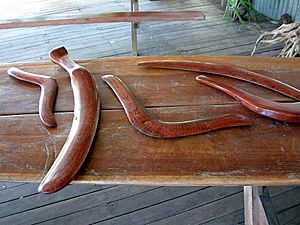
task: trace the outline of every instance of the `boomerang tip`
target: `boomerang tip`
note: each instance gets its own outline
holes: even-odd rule
[[[7,71],[7,73],[11,76],[17,76],[17,73],[21,71],[21,70],[15,67],[10,67]]]
[[[61,57],[68,55],[68,53],[67,49],[63,46],[56,48],[51,50],[49,54],[50,57],[53,63],[57,63]]]

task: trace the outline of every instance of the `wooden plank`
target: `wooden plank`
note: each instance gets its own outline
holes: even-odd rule
[[[182,51],[198,51],[207,52],[211,51],[211,52],[231,47],[235,45],[235,46],[245,44],[247,44],[252,41],[252,44],[257,38],[257,34],[253,33],[248,33],[247,37],[244,38],[243,43],[238,44],[234,43],[240,39],[240,34],[238,33],[226,33],[225,28],[224,31],[224,35],[220,36],[218,34],[223,28],[221,24],[218,29],[220,30],[211,29],[210,35],[209,33],[203,34],[202,40],[204,40],[200,43],[198,42],[194,39],[190,39],[183,36],[182,38],[190,42],[188,43],[176,43],[175,41],[171,40],[170,39],[171,43],[178,47],[175,48]],[[215,42],[220,43],[217,45],[213,45],[210,43]],[[229,41],[231,40],[232,42]]]
[[[82,2],[75,2],[71,0],[65,0],[63,3],[58,0],[48,0],[47,2],[43,2],[34,0],[28,0],[26,4],[20,5],[14,0],[4,3],[0,10],[2,18],[23,18],[29,17],[34,15],[42,17],[52,15],[69,15],[93,13],[101,12],[122,11],[130,11],[129,1],[125,1],[117,2],[117,5],[115,0],[102,0],[100,5],[96,0],[90,0]],[[209,0],[205,0],[200,2],[194,2],[189,0],[182,2],[172,2],[172,4],[151,4],[151,2],[143,1],[141,3],[144,9],[163,10],[169,11],[172,10],[185,10],[192,9],[196,7],[201,7],[209,5],[212,6],[212,4]],[[31,10],[34,8],[38,8],[39,10],[34,12]]]
[[[54,217],[59,217],[62,215],[71,213],[77,210],[81,210],[95,206],[101,204],[103,205],[107,202],[102,202],[105,201],[109,202],[115,199],[114,193],[119,192],[119,196],[120,197],[126,196],[131,193],[131,189],[135,189],[135,193],[143,193],[146,191],[154,189],[154,190],[159,189],[154,187],[148,188],[144,187],[128,188],[117,186],[104,186],[82,185],[77,184],[75,185],[70,185],[66,188],[58,192],[54,193],[50,195],[42,195],[38,193],[36,188],[34,188],[35,194],[25,197],[14,200],[1,204],[2,209],[0,213],[0,218],[3,218],[17,214],[24,214],[29,211],[32,211],[32,213],[41,213],[43,209],[40,209],[46,206],[49,208],[54,208],[58,205],[64,206],[64,210],[62,210],[60,214],[52,215]],[[50,218],[48,214],[36,221],[46,220]],[[99,199],[103,194],[107,198],[102,198],[100,203]],[[79,206],[72,206],[73,203]],[[66,203],[62,203],[62,201],[67,201]],[[124,192],[124,194],[120,193],[120,192]]]
[[[157,225],[172,224],[176,225],[185,224],[201,224],[206,222],[210,220],[212,211],[213,212],[217,212],[218,215],[223,215],[230,211],[231,210],[236,208],[239,207],[242,202],[243,196],[243,194],[244,193],[241,192],[230,195],[223,199],[218,201],[213,201],[210,203],[203,206],[192,209],[161,220],[156,221],[151,223],[151,225]]]
[[[200,24],[202,23],[197,23]],[[210,5],[210,7],[211,7],[211,6]],[[68,35],[68,37],[69,37],[69,36]]]
[[[54,15],[71,15],[91,13],[95,13],[105,11],[111,11],[112,7],[116,11],[121,11],[125,9],[126,11],[126,2],[117,4],[115,4],[115,1],[109,0],[105,0],[101,1],[102,4],[94,0],[90,0],[82,2],[75,2],[71,0],[65,0],[63,3],[58,0],[49,0],[45,2],[34,0],[30,0],[26,1],[26,4],[19,4],[18,0],[12,0],[3,4],[0,10],[2,20],[3,19],[9,19],[26,18],[34,16],[41,17],[49,16]],[[33,9],[39,9],[37,10],[31,10]]]
[[[20,199],[21,199],[24,197],[32,195],[36,193],[36,188],[37,190],[38,184],[36,183],[24,183],[23,185],[17,186],[1,191],[1,195],[0,204],[1,204],[15,200]]]
[[[86,164],[77,178],[78,181],[101,183],[168,185],[237,185],[246,183],[251,184],[299,184],[299,127],[295,124],[285,124],[258,116],[237,104],[228,96],[213,89],[198,85],[193,81],[197,74],[189,72],[141,68],[136,66],[137,58],[119,59],[108,59],[80,62],[93,73],[100,87],[100,94],[102,102],[102,117],[94,147]],[[0,165],[1,179],[22,180],[40,180],[53,162],[64,142],[71,125],[72,113],[56,113],[59,127],[50,129],[43,127],[37,116],[39,89],[28,84],[21,84],[11,80],[5,73],[9,65],[1,67],[1,88],[0,96],[2,115],[8,115],[0,117],[1,127],[7,127],[1,131],[0,149],[5,163]],[[247,128],[232,128],[186,138],[169,140],[152,139],[139,133],[130,126],[117,100],[100,78],[101,74],[114,74],[120,76],[147,107],[162,120],[175,121],[222,116],[226,113],[243,113],[253,118],[255,126]],[[299,59],[256,58],[244,57],[181,57],[181,59],[200,60],[238,66],[261,72],[299,87]],[[72,95],[67,74],[61,69],[48,63],[20,64],[21,68],[31,72],[52,74],[58,79],[59,91],[56,108],[57,112],[69,112],[73,111]],[[287,99],[255,87],[246,85],[240,87],[263,94],[266,98],[283,100]],[[9,116],[11,115],[31,113],[35,115]],[[165,57],[161,59],[178,59],[178,57]],[[158,57],[146,57],[141,60],[154,59]],[[134,145],[125,141],[135,139]],[[32,157],[38,158],[32,163]],[[145,146],[142,150],[140,146]]]
[[[62,25],[78,24],[101,23],[124,22],[135,22],[158,21],[173,21],[196,20],[202,20],[206,18],[203,13],[199,11],[179,11],[169,12],[149,11],[146,12],[120,12],[100,13],[92,15],[83,15],[79,17],[67,18],[56,19],[42,18],[30,18],[21,20],[10,20],[6,21],[4,20],[0,21],[0,29],[5,29],[25,27],[45,26]]]
[[[55,26],[49,27],[27,28],[20,29],[6,30],[0,37],[4,39],[1,43],[5,42],[8,37],[10,41],[15,41],[13,40],[20,35],[20,31],[27,31],[32,29],[36,32],[30,32],[27,36],[34,36],[41,30],[49,30],[49,34],[59,36],[56,38],[62,38],[62,34],[54,33],[59,31],[64,33],[70,29],[70,27],[74,27],[76,25],[72,25],[68,27],[63,27]],[[194,27],[205,25],[207,27],[209,23],[205,20],[200,23],[197,21],[190,21],[174,22],[156,23],[158,22],[147,23],[147,26],[143,26],[152,28],[155,27],[159,28],[161,25],[166,24],[161,28],[166,30],[167,34],[171,30],[167,28],[168,24],[172,23],[173,25],[175,22],[176,28],[178,25],[180,29],[182,26],[186,28],[191,26],[193,24]],[[107,30],[111,30],[114,34],[118,36],[120,28],[124,27],[124,23],[114,23],[112,24],[102,24],[99,26],[99,24],[89,24],[85,26],[80,25],[80,30],[86,30],[85,27],[94,27],[89,32],[97,31],[101,26],[101,34],[106,32]],[[213,16],[209,22],[212,23],[215,19],[222,20],[219,15],[215,15],[213,6],[209,6],[204,8],[206,12],[207,11],[213,14]],[[155,31],[159,32],[159,30],[150,29],[154,32]],[[68,38],[72,37],[73,35],[68,35]],[[161,30],[160,33],[166,33]],[[114,38],[113,34],[110,38]],[[87,32],[82,32],[83,35]],[[20,39],[25,37],[20,36]],[[106,5],[105,4],[100,5]],[[102,10],[97,10],[100,11]],[[74,30],[73,33],[74,34]]]
[[[300,204],[297,205],[293,207],[289,208],[286,210],[282,212],[278,213],[278,218],[280,222],[280,224],[288,224],[290,222],[294,225],[298,225],[297,223],[295,224],[292,223],[292,221],[297,219],[297,218],[300,214]]]
[[[89,196],[95,193],[101,194],[104,190],[111,188],[112,187],[106,186],[80,185],[69,185],[65,188],[59,192],[55,193],[51,195],[40,195],[37,191],[38,183],[30,183],[30,184],[17,187],[13,189],[9,192],[3,193],[0,199],[0,208],[1,206],[0,218],[2,218],[34,209],[48,205],[57,203],[63,201],[61,200],[66,200],[74,198],[84,198],[84,196]],[[3,195],[6,194],[7,196]]]
[[[115,109],[120,108],[120,104],[111,91],[102,81],[101,75],[112,74],[121,77],[146,107],[186,105],[217,104],[236,103],[234,99],[227,95],[214,89],[198,84],[195,80],[197,73],[182,71],[151,69],[147,69],[137,66],[135,62],[155,59],[155,57],[139,57],[141,58],[101,59],[81,63],[91,71],[97,81],[102,99],[101,109]],[[161,57],[161,59],[179,59],[194,60],[218,63],[240,67],[259,72],[268,76],[281,80],[299,88],[300,86],[300,79],[298,79],[299,59],[293,59],[289,60],[273,58],[233,57],[186,57]],[[0,68],[0,74],[1,78],[0,83],[0,115],[5,115],[25,113],[36,113],[38,109],[39,90],[36,86],[17,81],[9,77],[6,72],[9,67],[14,65],[2,65]],[[56,112],[73,111],[73,98],[68,76],[66,72],[57,66],[50,63],[39,63],[35,64],[15,64],[29,72],[44,74],[52,76],[57,79],[59,87],[58,95],[55,108]],[[287,101],[289,99],[273,92],[248,83],[233,80],[219,77],[224,82],[230,82],[230,84],[235,84],[247,91],[251,91],[265,98],[283,101]],[[11,107],[16,104],[19,107]],[[10,96],[9,100],[5,96]],[[163,72],[164,76],[160,76]]]
[[[299,162],[299,128],[295,125],[287,125],[259,117],[254,117],[255,126],[248,128],[241,128],[227,129],[191,137],[169,140],[153,139],[141,134],[131,127],[124,114],[121,110],[102,111],[100,125],[93,149],[77,179],[82,182],[101,183],[168,185],[216,185],[220,184],[227,185],[237,185],[245,183],[282,184],[298,184]],[[5,163],[0,165],[1,180],[40,180],[53,162],[64,142],[70,128],[73,113],[56,114],[58,127],[50,129],[44,128],[37,115],[27,115],[0,117],[1,127],[6,127],[0,133],[1,137],[0,144],[1,154],[4,158]],[[211,106],[187,107],[177,107],[153,109],[151,111],[159,115],[162,119],[169,118],[176,120],[198,118],[201,114],[204,119],[210,115],[220,116],[231,111],[245,114],[250,116],[250,112],[237,105],[215,107]],[[127,140],[134,138],[135,142],[130,144]],[[33,163],[32,157],[37,158]],[[278,142],[274,147],[274,140]]]
[[[300,223],[300,215],[297,215],[297,216],[287,223],[284,225],[299,225]]]
[[[119,199],[127,198],[134,195],[144,193],[152,190],[157,188],[151,187],[139,187],[130,186],[126,187],[118,187],[106,189],[100,192],[92,192],[88,194],[68,199],[64,201],[53,202],[53,204],[47,204],[42,207],[35,207],[30,210],[25,210],[22,212],[17,213],[1,218],[0,219],[0,224],[31,224],[40,222],[48,220],[50,218],[55,218],[72,212],[78,210],[85,208],[93,208],[94,205],[100,205],[105,206],[105,204],[115,201]]]
[[[47,51],[54,46],[58,45],[62,42],[66,43],[67,46],[81,46],[81,50],[76,50],[74,55],[78,58],[93,58],[110,56],[123,55],[130,56],[130,47],[128,44],[128,40],[120,41],[123,37],[119,35],[118,29],[104,36],[109,39],[115,36],[119,37],[112,44],[108,42],[104,44],[100,41],[102,34],[104,28],[104,34],[110,24],[101,24],[101,26],[97,27],[93,25],[94,30],[98,30],[98,37],[87,38],[82,34],[87,34],[93,30],[92,28],[86,29],[91,25],[81,26],[80,28],[80,32],[78,32],[79,29],[73,26],[63,27],[66,30],[71,30],[69,34],[61,35],[48,41],[47,37],[51,37],[63,33],[62,29],[52,30],[43,34],[42,43],[32,49],[26,48],[26,54],[23,48],[23,39],[19,39],[22,41],[19,44],[15,42],[5,43],[4,47],[6,48],[10,43],[14,46],[18,46],[23,49],[18,52],[14,52],[10,54],[6,54],[6,51],[3,51],[1,58],[3,58],[2,62],[8,62],[24,60],[28,60],[28,54],[32,54],[32,51],[36,52],[36,57],[30,57],[30,61],[43,60],[48,60]],[[199,29],[194,26],[197,31],[193,36],[192,40],[196,40],[196,43],[199,43],[200,39],[196,37],[199,35],[203,36],[207,31],[213,28],[206,29],[201,26],[205,24],[206,28],[213,22],[211,16],[209,21],[197,22],[170,22],[166,24],[165,23],[150,23],[152,30],[148,29],[148,32],[144,34],[144,30],[140,34],[140,38],[143,42],[141,54],[193,54],[184,51],[175,51],[175,46],[167,45],[167,41],[162,42],[164,48],[152,48],[153,44],[159,45],[159,42],[153,38],[149,44],[144,42],[142,38],[144,36],[148,38],[156,31],[161,33],[163,38],[169,34],[171,37],[179,37],[176,39],[181,39],[178,35],[170,31],[177,30],[181,28],[181,24],[183,23],[187,34],[191,24],[198,24]],[[51,28],[49,27],[39,27],[39,29],[35,29],[31,32],[31,28],[25,29],[18,29],[19,32],[17,36],[22,32],[23,33],[39,32],[39,30],[46,30],[43,28]],[[239,33],[237,29],[225,31],[220,30],[218,34],[212,36],[220,36],[221,38],[220,32],[227,33]],[[213,8],[211,5],[203,9],[207,12],[214,15]],[[103,46],[108,46],[105,48],[110,48],[111,53],[102,53]],[[223,25],[218,28],[225,28],[224,20],[219,14],[216,18],[223,22]],[[40,52],[40,45],[48,46],[47,50]],[[73,42],[71,37],[76,34],[78,41]],[[1,37],[6,35],[6,33],[11,33],[13,29],[1,34]],[[121,35],[129,37],[129,31],[128,34],[121,32]],[[243,34],[247,35],[249,31],[244,31]],[[98,43],[92,47],[91,43]],[[201,54],[198,50],[194,54]],[[163,31],[166,29],[167,30],[166,35]],[[185,37],[182,41],[190,38]],[[210,54],[210,52],[202,53],[203,54]],[[120,46],[117,50],[115,46]],[[223,50],[222,54],[227,54]],[[51,27],[54,28],[63,28],[61,27]],[[250,46],[248,50],[253,49]],[[145,48],[148,44],[150,47]],[[37,42],[35,38],[33,42]],[[169,51],[165,51],[166,47]],[[169,27],[173,28],[171,29],[167,29]],[[62,41],[56,41],[56,39],[60,40]],[[154,49],[157,52],[153,52]],[[163,27],[162,24],[165,24]]]
[[[219,188],[215,187],[212,187],[205,189],[182,196],[165,201],[162,202],[158,205],[153,205],[149,207],[142,208],[131,212],[118,215],[113,213],[109,215],[105,215],[104,218],[98,216],[92,223],[107,225],[120,224],[126,225],[137,224],[150,224],[179,214],[183,214],[188,211],[196,209],[201,210],[202,206],[204,209],[202,210],[208,211],[209,209],[208,205],[211,205],[212,202],[217,202],[221,204],[228,197],[241,190],[241,188],[239,187],[226,188],[222,187]],[[229,208],[227,210],[223,210],[224,214],[228,212]],[[122,208],[126,208],[125,203]],[[216,210],[214,215],[217,215]],[[85,211],[84,214],[88,214]],[[71,217],[75,218],[74,216]]]
[[[293,188],[275,196],[272,199],[273,204],[276,211],[279,222],[279,224],[285,224],[297,217],[297,215],[300,215],[300,207],[299,203],[300,195],[300,189],[299,187],[295,187]]]
[[[298,205],[299,204],[300,194],[300,188],[299,186],[297,187],[292,189],[288,191],[276,196],[273,198],[272,199],[274,207],[277,213],[280,213],[290,208],[292,208]]]
[[[222,225],[235,224],[235,225],[240,223],[240,222],[244,220],[244,212],[243,208],[240,208],[240,209],[233,212],[227,214],[223,216],[217,217],[219,218],[214,218],[211,220],[202,224],[203,225]]]
[[[190,27],[187,23],[185,28],[180,29],[180,27],[175,29],[165,28],[168,30],[165,34],[161,33],[156,34],[164,37],[168,41],[176,46],[192,47],[194,43],[196,48],[203,43],[201,42],[207,43],[210,36],[214,42],[218,45],[220,45],[217,40],[223,37],[225,39],[229,39],[230,36],[234,36],[241,35],[241,31],[237,31],[238,27],[233,25],[229,28],[226,28],[226,23],[222,19],[218,18],[216,22],[211,21],[212,25],[213,26],[209,26],[210,23],[203,22],[202,24],[192,26]],[[201,35],[201,41],[196,41],[198,40],[189,34],[196,34]],[[247,33],[249,35],[257,35],[257,33],[248,30]],[[164,27],[168,27],[166,23],[165,26],[160,25],[159,28],[163,29]],[[210,30],[204,31],[205,28]],[[202,31],[202,35],[198,30]],[[181,36],[182,40],[178,39]],[[220,35],[221,31],[223,35]],[[247,36],[243,37],[247,39]]]
[[[0,191],[7,190],[14,187],[19,186],[25,185],[25,183],[23,182],[9,182],[1,181],[0,184]]]
[[[272,187],[268,187],[268,190],[270,194],[271,198],[272,198],[283,193],[298,187],[299,186],[270,186]]]
[[[103,207],[101,203],[98,206],[79,211],[46,221],[45,224],[57,224],[68,221],[67,224],[82,223],[116,224],[119,224],[121,220],[123,224],[143,224],[150,223],[160,218],[165,218],[171,215],[174,215],[187,209],[195,207],[200,205],[204,205],[209,202],[235,193],[238,188],[222,188],[218,191],[214,188],[206,188],[202,190],[199,188],[193,188],[189,187],[189,189],[176,187],[170,191],[171,187],[166,187],[159,191],[157,190],[140,195],[133,196],[128,199],[121,199],[107,204],[107,207]],[[163,205],[163,211],[159,205]],[[190,193],[186,191],[190,189]],[[137,217],[133,215],[139,215]]]
[[[181,1],[173,1],[171,4],[167,3],[163,4],[161,0],[156,3],[149,1],[147,1],[143,0],[145,1],[140,1],[140,7],[144,9],[145,8],[150,8],[154,10],[163,10],[167,11],[172,10],[187,10],[197,8],[201,8],[207,6],[212,6],[212,2],[209,0],[205,0],[198,2],[199,1],[196,2],[192,0],[187,0],[183,2]]]

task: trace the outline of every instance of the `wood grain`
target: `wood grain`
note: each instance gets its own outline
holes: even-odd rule
[[[248,126],[252,125],[252,121],[247,117],[243,115],[239,114],[227,114],[221,117],[206,119],[200,118],[195,120],[179,121],[163,121],[158,118],[152,114],[143,106],[124,82],[117,77],[113,75],[106,75],[101,77],[111,88],[121,103],[131,125],[140,132],[151,137],[160,138],[172,138],[188,136],[204,133],[220,129],[225,128],[240,126]]]
[[[186,61],[147,61],[145,62],[139,62],[138,65],[154,68],[160,68],[180,70],[191,71],[218,75],[230,77],[237,79],[242,80],[262,86],[280,93],[287,96],[295,99],[300,101],[300,91],[292,86],[275,79],[270,78],[259,73],[256,73],[249,70],[245,70],[237,67],[230,67],[218,64],[198,62]]]
[[[39,114],[42,122],[47,126],[51,127],[55,127],[56,123],[55,118],[53,112],[53,107],[56,97],[58,87],[57,84],[56,80],[46,76],[42,75],[34,74],[26,72],[14,67],[12,67],[8,69],[7,73],[11,76],[17,79],[38,85],[40,86],[41,90],[41,95],[39,101]]]
[[[255,126],[248,128],[240,128],[226,129],[197,136],[167,140],[153,139],[141,134],[132,128],[122,110],[103,110],[100,125],[93,149],[80,173],[77,179],[81,181],[101,183],[133,183],[150,184],[197,185],[202,184],[229,185],[247,183],[295,184],[299,182],[298,178],[299,170],[299,130],[298,126],[277,123],[272,120],[256,117]],[[32,115],[1,117],[0,124],[8,129],[1,131],[0,149],[5,161],[0,167],[1,179],[26,180],[39,180],[49,168],[61,148],[70,129],[72,118],[72,113],[56,114],[58,128],[46,129],[40,125],[38,116]],[[152,109],[151,111],[163,118],[186,119],[191,119],[199,116],[206,117],[232,112],[247,113],[250,117],[255,115],[237,105],[216,107],[212,106],[184,107]],[[272,146],[275,139],[277,144]]]
[[[89,15],[83,15],[79,17],[67,18],[62,18],[56,19],[44,17],[40,17],[23,19],[22,21],[18,20],[8,20],[0,21],[0,29],[4,29],[26,27],[47,26],[60,25],[81,24],[98,23],[102,23],[125,22],[134,22],[157,21],[173,21],[196,20],[201,20],[205,19],[205,15],[200,11],[176,11],[172,12],[146,11],[144,12],[115,12],[101,13]]]
[[[166,70],[154,69],[147,69],[136,66],[136,62],[157,59],[157,57],[140,57],[136,58],[112,58],[100,59],[89,61],[77,61],[86,68],[94,75],[100,91],[101,103],[101,109],[114,109],[121,108],[119,101],[115,98],[113,93],[101,79],[101,75],[112,74],[117,76],[124,81],[137,97],[146,107],[165,106],[195,105],[204,104],[219,104],[232,103],[237,102],[229,96],[211,88],[198,84],[195,80],[197,73],[185,71]],[[17,66],[25,70],[29,70],[34,73],[45,74],[49,75],[57,80],[59,88],[55,108],[56,112],[68,112],[73,110],[73,97],[68,74],[64,70],[49,62],[45,63],[25,64],[14,64],[0,65],[0,74],[1,78],[0,83],[0,115],[9,115],[25,113],[34,113],[38,112],[38,105],[39,93],[30,85],[21,87],[18,83],[8,76],[6,72],[10,66]],[[255,71],[259,71],[263,74],[291,84],[297,88],[300,88],[299,70],[300,70],[299,59],[287,59],[251,57],[233,57],[176,56],[172,57],[161,57],[158,59],[173,60],[180,59],[201,61],[241,67],[247,69]],[[239,81],[218,77],[223,82],[233,85],[235,84],[242,89],[268,99],[284,101],[289,101],[289,98],[283,96],[263,88]],[[11,102],[13,102],[19,107],[12,107]],[[6,100],[9,95],[10,101]]]
[[[237,88],[230,85],[226,85],[222,83],[215,79],[212,79],[206,76],[201,75],[195,78],[199,83],[207,85],[215,88],[228,94],[234,98],[240,101],[242,105],[255,112],[263,116],[264,116],[285,122],[296,123],[300,123],[300,102],[289,102],[289,103],[273,101],[268,100],[249,93]],[[298,91],[300,95],[300,91],[298,90]]]
[[[250,186],[244,186],[244,199],[245,219],[245,225],[269,225],[268,219],[265,211],[264,206],[261,201],[260,196],[263,195],[263,187],[259,187],[255,186],[254,187]]]
[[[298,124],[287,124],[259,116],[240,105],[225,94],[193,82],[197,74],[192,72],[142,69],[134,65],[138,60],[153,59],[177,59],[200,60],[234,65],[255,71],[259,71],[265,75],[290,83],[298,89],[300,85],[299,73],[300,67],[300,59],[255,58],[243,57],[144,57],[140,58],[111,58],[79,62],[92,72],[100,87],[100,97],[103,104],[101,119],[92,149],[75,182],[110,184],[171,185],[273,185],[300,184],[300,130]],[[0,96],[1,105],[0,128],[0,180],[21,180],[36,181],[41,179],[50,167],[66,139],[72,123],[72,110],[73,106],[71,88],[67,84],[67,74],[57,67],[48,63],[38,63],[36,64],[13,64],[24,69],[29,67],[31,72],[40,73],[47,71],[57,79],[59,87],[56,109],[57,128],[46,128],[39,122],[37,102],[32,99],[29,105],[23,104],[24,99],[36,98],[38,100],[39,91],[28,86],[21,86],[2,72],[11,65],[1,65]],[[171,140],[154,139],[141,134],[131,126],[113,93],[100,79],[104,74],[113,74],[119,76],[124,80],[150,112],[163,120],[171,120],[176,121],[216,117],[228,113],[241,113],[252,118],[255,126],[249,127],[225,129],[191,137],[178,138]],[[292,100],[249,84],[242,84],[243,88],[269,99],[287,101]],[[18,98],[10,94],[15,90],[20,94]],[[27,96],[21,93],[25,90],[32,93]]]
[[[97,128],[100,115],[100,98],[98,89],[94,78],[88,70],[73,61],[69,58],[67,49],[64,47],[60,47],[52,50],[49,54],[52,62],[64,68],[69,74],[74,98],[74,115],[72,125],[66,141],[59,154],[39,186],[39,192],[48,193],[52,193],[57,191],[69,184],[80,169],[86,158],[91,147]]]

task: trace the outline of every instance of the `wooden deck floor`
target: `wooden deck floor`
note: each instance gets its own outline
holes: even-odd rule
[[[176,225],[195,224],[216,225],[243,224],[243,198],[242,187],[149,187],[115,186],[71,185],[57,193],[49,195],[37,194],[37,183],[26,183],[0,182],[0,224],[125,224],[131,225],[142,224],[172,224]],[[206,15],[206,21],[140,23],[138,34],[139,55],[248,55],[251,51],[258,34],[257,27],[253,25],[241,26],[233,24],[227,29],[222,11],[209,0],[157,1],[140,0],[140,10],[202,10]],[[8,63],[26,61],[48,61],[48,51],[54,47],[65,45],[74,59],[87,59],[105,57],[130,56],[130,25],[121,23],[109,24],[77,25],[0,30],[0,63]],[[101,11],[125,11],[130,9],[129,0],[104,0],[100,2],[95,0],[81,1],[68,0],[64,1],[54,0],[50,1],[30,0],[31,6],[7,4],[7,8],[2,7],[0,15],[8,17],[30,17],[33,13],[40,16],[47,15],[56,15],[60,16]],[[300,224],[299,218],[300,210],[300,187],[294,186],[268,188],[281,224]],[[260,47],[259,55],[275,56],[278,52],[278,46],[273,47]],[[272,29],[274,25],[266,22],[261,24],[262,29]],[[14,14],[7,13],[12,9],[16,10]],[[29,13],[21,12],[26,7]],[[35,5],[39,10],[33,10]]]

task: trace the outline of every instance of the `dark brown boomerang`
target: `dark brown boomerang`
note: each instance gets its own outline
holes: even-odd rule
[[[300,100],[300,91],[296,88],[278,80],[268,77],[258,73],[239,68],[228,66],[221,65],[212,63],[202,62],[179,60],[158,60],[156,61],[152,61],[138,62],[137,64],[142,66],[154,68],[158,68],[173,69],[184,70],[198,72],[208,73],[216,75],[221,75],[238,79],[246,81],[265,87],[297,100]]]
[[[17,79],[38,85],[41,87],[41,93],[39,101],[39,115],[43,123],[47,126],[51,127],[55,127],[56,125],[55,116],[54,118],[53,109],[58,87],[56,80],[47,76],[30,73],[26,72],[14,67],[12,67],[8,69],[7,73],[11,76]]]
[[[217,81],[216,79],[209,78],[205,76],[199,76],[195,78],[199,83],[208,85],[224,92],[228,94],[241,102],[244,106],[257,113],[261,115],[282,121],[289,122],[300,123],[300,102],[292,103],[282,103],[269,100],[259,97],[239,89],[230,85],[227,85]]]
[[[97,87],[94,78],[89,71],[72,61],[68,56],[67,50],[63,47],[52,50],[50,53],[51,60],[65,69],[69,74],[74,97],[74,116],[71,129],[64,145],[58,156],[43,180],[42,181],[39,187],[39,191],[49,193],[57,191],[72,181],[72,180],[82,165],[88,153],[94,138],[96,131],[100,113],[100,100]]]
[[[144,108],[144,106],[139,102],[135,96],[129,89],[118,77],[111,75],[106,75],[101,77],[112,89],[118,98],[122,105],[129,120],[133,127],[142,133],[152,137],[161,138],[170,138],[188,136],[202,133],[219,129],[228,127],[252,125],[251,120],[247,117],[243,115],[235,114],[231,114],[225,115],[219,118],[212,119],[206,120],[196,120],[177,122],[165,122],[158,119]]]

